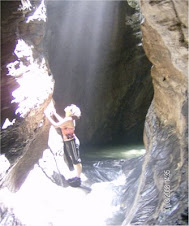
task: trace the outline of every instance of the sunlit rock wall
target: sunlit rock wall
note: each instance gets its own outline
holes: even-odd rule
[[[64,108],[67,104],[74,103],[81,107],[82,116],[77,125],[77,132],[82,144],[89,144],[116,143],[125,142],[123,143],[142,141],[142,137],[145,117],[153,95],[153,91],[150,74],[151,64],[146,57],[141,44],[140,21],[140,12],[125,1],[86,1],[82,2],[78,1],[69,2],[60,1],[55,3],[52,1],[47,1],[47,14],[48,18],[47,27],[46,45],[48,50],[49,62],[55,81],[55,86],[54,97],[59,114],[64,114]]]
[[[188,53],[187,49],[188,43],[187,37],[188,37],[187,31],[188,27],[187,20],[187,1],[168,0],[166,1],[140,0],[141,8],[144,19],[142,26],[143,43],[146,54],[153,65],[151,73],[152,75],[154,90],[154,97],[146,118],[145,126],[144,139],[147,152],[144,160],[140,182],[133,206],[130,209],[130,213],[127,215],[123,225],[128,225],[129,223],[145,225],[149,225],[153,224],[160,225],[187,225],[188,213],[187,207],[188,203],[188,148],[187,119],[188,115],[187,98],[187,86],[188,88],[187,77],[188,70],[187,59]]]
[[[22,156],[25,152],[30,151],[30,145],[33,139],[37,137],[48,123],[45,120],[43,113],[44,109],[47,105],[51,98],[54,84],[45,56],[43,45],[43,40],[45,33],[46,13],[46,9],[43,1],[36,1],[32,2],[23,0],[24,1],[1,1],[1,10],[2,14],[1,23],[2,27],[1,32],[2,61],[1,104],[1,122],[2,126],[1,135],[1,152],[5,153],[11,163],[15,162],[19,156]]]

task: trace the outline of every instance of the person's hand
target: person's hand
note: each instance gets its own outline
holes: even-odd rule
[[[55,110],[53,102],[51,101],[49,105],[47,107],[44,112],[46,116],[47,115],[50,115],[55,114],[53,113],[57,111]]]

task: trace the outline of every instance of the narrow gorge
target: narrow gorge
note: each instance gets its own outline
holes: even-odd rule
[[[74,1],[22,0],[20,1],[1,1],[1,145],[0,168],[0,225],[7,225],[86,225],[182,225],[188,225],[188,77],[188,2],[184,0],[136,0],[114,1]],[[67,169],[63,159],[57,158],[56,149],[59,144],[58,137],[49,137],[50,124],[43,112],[53,98],[58,114],[63,116],[65,106],[74,103],[80,107],[82,116],[77,124],[76,131],[81,143],[83,165],[84,183],[92,188],[90,194],[76,188],[66,187],[60,176],[60,170],[64,177]],[[48,145],[51,139],[53,146],[50,150]],[[73,210],[76,215],[73,219]],[[95,152],[89,151],[95,148]],[[74,204],[80,203],[80,207]]]

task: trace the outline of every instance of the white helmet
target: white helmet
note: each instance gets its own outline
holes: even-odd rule
[[[81,114],[81,112],[79,108],[80,107],[75,106],[77,105],[72,104],[71,105],[66,107],[64,110],[68,116],[74,116],[78,118],[80,118]]]

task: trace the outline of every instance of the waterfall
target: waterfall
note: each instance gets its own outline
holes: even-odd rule
[[[61,9],[54,8],[57,16],[50,16],[51,11],[47,17],[51,17],[51,20],[48,25],[48,35],[47,39],[49,40],[49,60],[52,72],[58,81],[55,85],[55,91],[54,95],[56,100],[68,98],[70,100],[76,100],[77,98],[70,89],[76,89],[80,93],[84,93],[88,98],[92,98],[91,92],[95,85],[99,73],[98,69],[105,59],[109,48],[106,47],[111,43],[113,38],[112,34],[115,28],[115,19],[116,11],[115,2],[103,1],[98,2],[84,1],[75,1],[67,2],[62,2]],[[79,79],[86,82],[77,88]],[[64,90],[60,94],[60,90]]]

